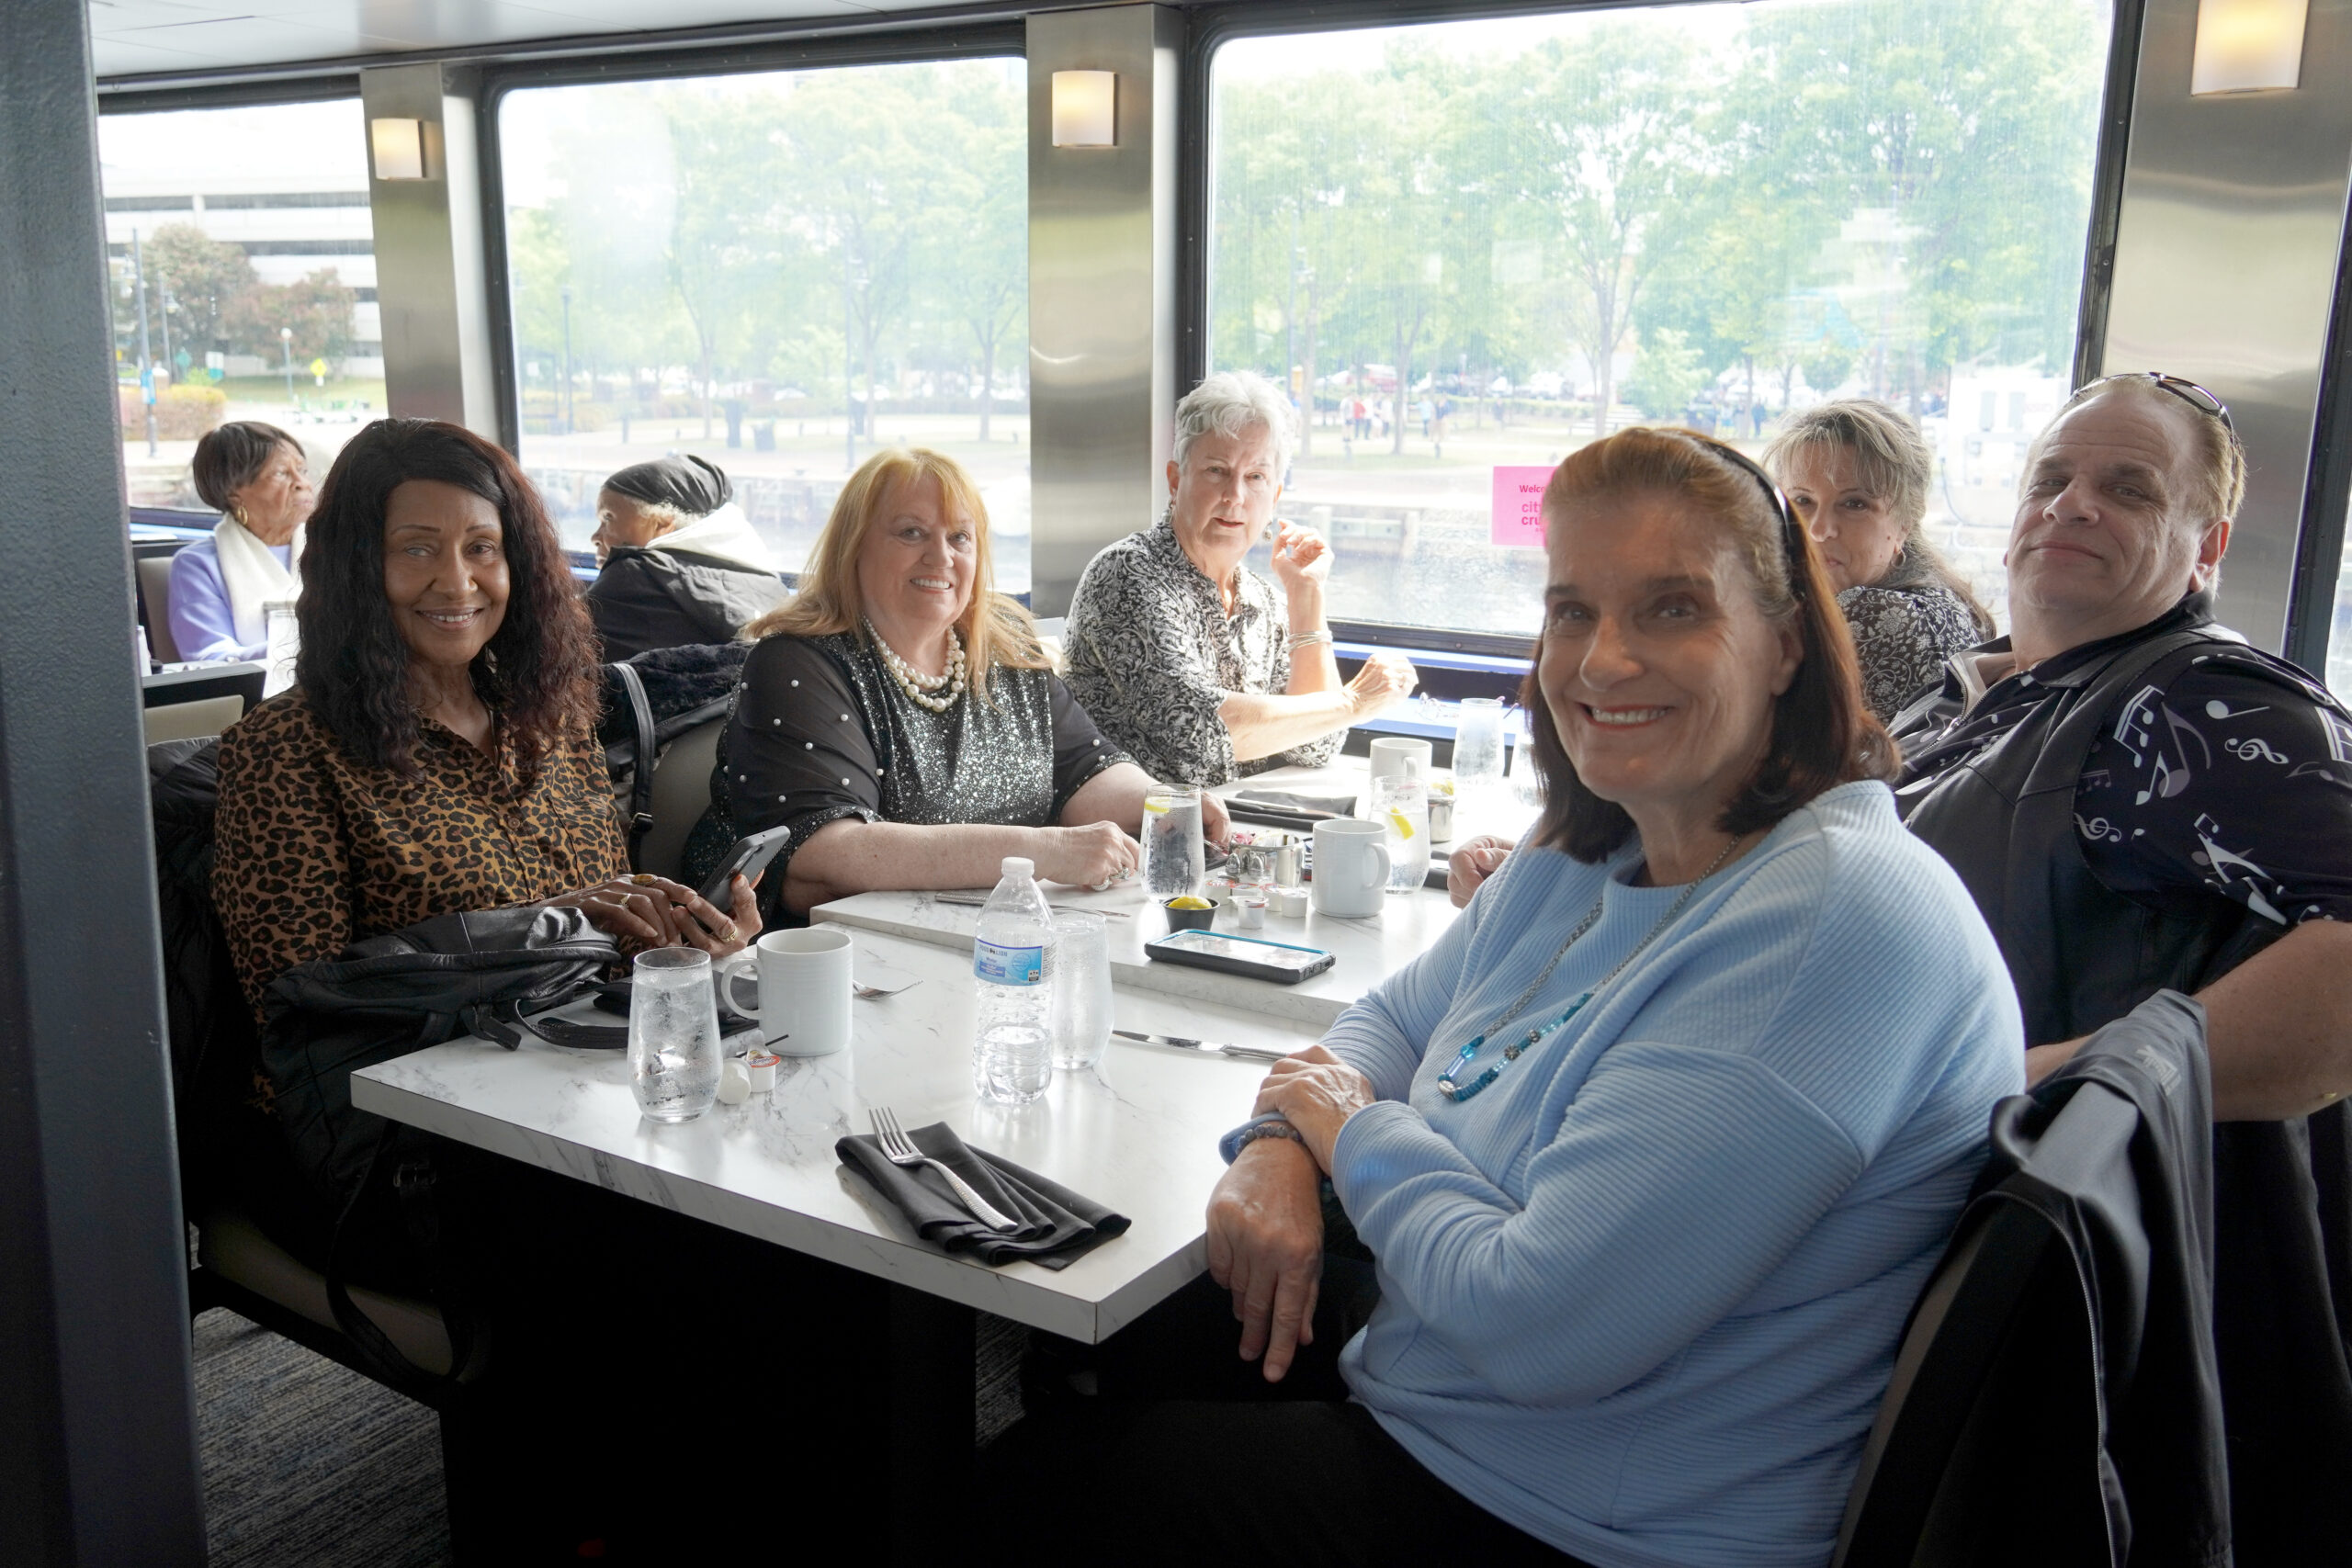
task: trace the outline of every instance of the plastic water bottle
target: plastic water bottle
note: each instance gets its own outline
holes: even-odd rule
[[[1054,942],[1050,909],[1034,877],[1034,862],[1024,857],[1006,857],[1001,863],[1001,878],[980,913],[974,953],[974,968],[978,992],[974,1061],[976,1089],[986,1097],[1003,1103],[1025,1103],[1040,1098],[1050,1082],[1052,1022],[1047,976],[1047,951]]]

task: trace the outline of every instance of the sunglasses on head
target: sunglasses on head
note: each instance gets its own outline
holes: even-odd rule
[[[2218,419],[2232,434],[2236,434],[2228,407],[2211,390],[2187,378],[2154,371],[2122,373],[2103,377],[2086,385],[2076,393],[2074,400],[2079,401],[2083,394],[2098,386],[2123,381],[2146,381],[2178,398],[2201,412]]]

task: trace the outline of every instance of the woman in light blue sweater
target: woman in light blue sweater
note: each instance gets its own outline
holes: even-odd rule
[[[1883,783],[1894,750],[1860,696],[1852,652],[1816,558],[1770,480],[1734,452],[1682,432],[1631,430],[1571,456],[1547,487],[1548,607],[1528,698],[1549,804],[1529,838],[1435,948],[1344,1013],[1322,1045],[1276,1066],[1210,1207],[1209,1259],[1269,1386],[1336,1349],[1324,1285],[1322,1178],[1376,1263],[1377,1304],[1337,1359],[1351,1398],[1098,1412],[1087,1450],[1125,1515],[1150,1519],[1145,1561],[1187,1561],[1221,1543],[1259,1561],[1580,1561],[1606,1568],[1807,1568],[1825,1563],[1905,1320],[1965,1201],[1995,1101],[2022,1088],[2020,1021],[2000,955],[1957,877],[1902,829]],[[1263,1475],[1284,1506],[1216,1479]]]

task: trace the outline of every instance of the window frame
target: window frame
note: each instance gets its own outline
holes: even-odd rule
[[[102,81],[96,93],[96,113],[104,116],[259,107],[347,99],[356,104],[361,101],[360,79],[356,71],[297,74],[257,81],[160,88],[125,87],[109,90]],[[208,532],[218,520],[216,513],[198,509],[136,507],[128,510],[126,527],[156,526],[199,528]]]
[[[1025,22],[985,19],[977,22],[910,28],[901,27],[763,42],[553,58],[484,68],[481,73],[477,138],[487,302],[492,352],[494,400],[501,445],[520,459],[522,433],[503,172],[502,107],[514,92],[548,87],[669,81],[863,65],[943,62],[978,58],[1026,58]]]
[[[1360,0],[1341,13],[1317,0],[1224,0],[1187,11],[1188,31],[1181,62],[1179,117],[1176,398],[1194,388],[1207,376],[1213,171],[1213,74],[1216,53],[1228,41],[1273,35],[1363,30],[1424,24],[1620,10],[1659,10],[1721,0],[1483,0],[1476,4],[1448,4],[1443,0]],[[2106,317],[2146,0],[2111,0],[2111,28],[2079,286],[2073,385],[2094,378],[2104,354]],[[1346,622],[1345,640],[1407,649],[1432,648],[1476,654],[1532,656],[1533,639],[1398,622]],[[2352,440],[2352,393],[2346,393],[2341,435]],[[2334,525],[2340,541],[2327,552],[2332,562],[2339,552],[2345,509],[2337,505]],[[2352,233],[2348,233],[2346,258],[2339,276],[2352,274]],[[2335,577],[2331,567],[2323,591],[2331,605]],[[2346,345],[2346,374],[2352,374],[2352,344]]]

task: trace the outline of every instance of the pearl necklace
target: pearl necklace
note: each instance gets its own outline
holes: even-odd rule
[[[928,676],[913,669],[883,638],[867,617],[864,627],[893,680],[910,701],[933,713],[944,713],[961,697],[967,683],[966,656],[960,636],[950,627],[952,651],[950,671],[943,676]]]

